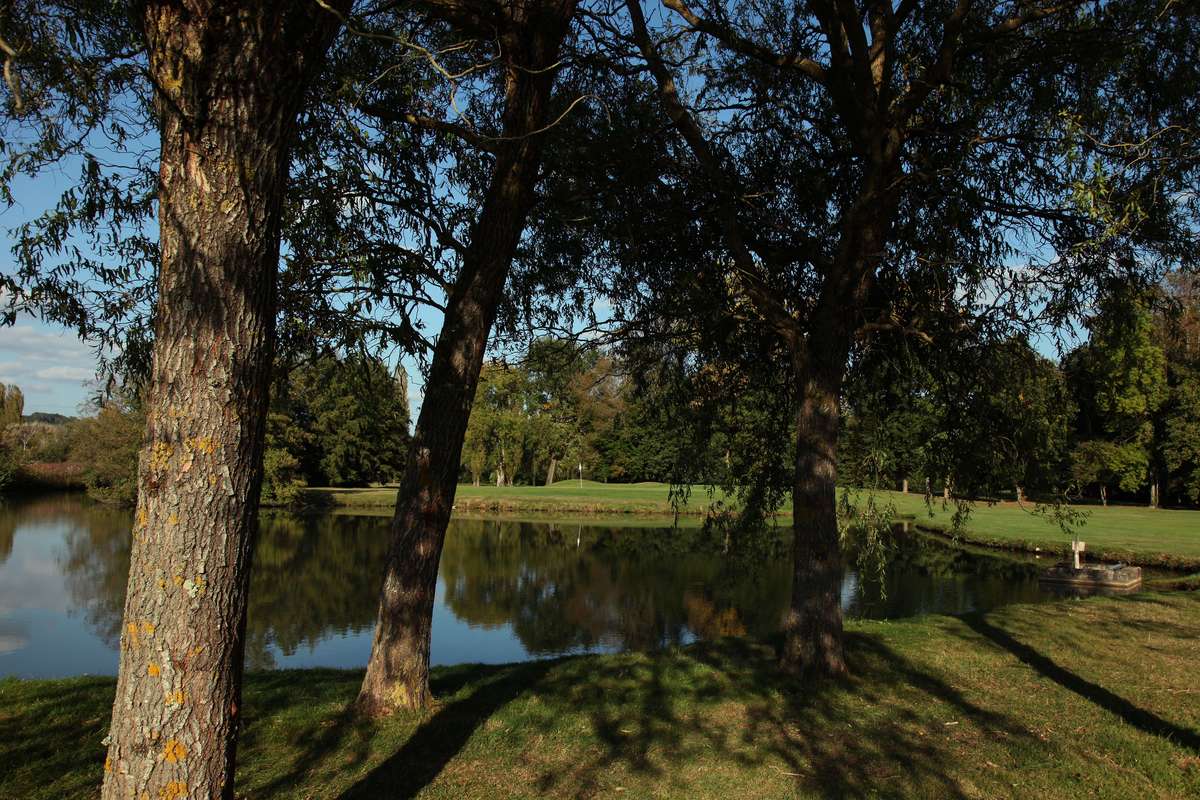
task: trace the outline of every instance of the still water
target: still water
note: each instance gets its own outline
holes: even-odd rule
[[[431,657],[434,664],[473,662],[499,663],[571,653],[647,649],[723,635],[767,635],[776,630],[791,589],[786,550],[766,542],[751,555],[722,558],[720,545],[698,528],[615,527],[563,522],[457,518],[451,523],[441,564],[435,604]],[[51,495],[0,502],[0,676],[43,677],[114,673],[129,553],[131,513],[92,503],[80,495]],[[251,669],[321,666],[362,667],[368,658],[387,538],[388,517],[332,514],[302,516],[264,512],[251,585],[246,664]],[[847,616],[877,618],[984,610],[1008,603],[1051,599],[1037,585],[1035,563],[997,555],[966,553],[923,538],[901,537],[893,548],[882,585],[848,570],[841,592]]]

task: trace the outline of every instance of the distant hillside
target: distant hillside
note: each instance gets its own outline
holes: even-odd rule
[[[62,425],[75,419],[75,418],[55,413],[39,412],[36,412],[23,416],[23,421],[28,422],[34,422],[55,425]]]

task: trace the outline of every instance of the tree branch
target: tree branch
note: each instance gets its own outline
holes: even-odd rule
[[[696,14],[687,7],[682,0],[662,0],[664,6],[672,10],[686,21],[693,30],[713,37],[730,50],[745,55],[772,66],[797,71],[824,86],[826,79],[826,68],[817,61],[794,53],[786,54],[776,52],[740,35],[728,27]]]

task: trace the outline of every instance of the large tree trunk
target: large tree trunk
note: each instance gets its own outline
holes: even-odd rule
[[[870,279],[884,250],[894,206],[889,202],[877,202],[876,180],[870,180],[857,204],[844,221],[838,257],[826,278],[812,316],[806,343],[795,348],[793,370],[798,386],[797,440],[793,495],[793,581],[791,603],[783,624],[784,641],[780,659],[781,669],[801,676],[845,674],[840,594],[843,570],[837,515],[837,455],[841,392],[849,353]]]
[[[547,475],[545,483],[546,486],[552,486],[555,481],[555,476],[558,460],[555,456],[551,456],[547,472]]]
[[[501,35],[502,50],[508,60],[503,130],[489,188],[451,297],[435,352],[405,476],[397,500],[372,651],[357,702],[360,711],[371,716],[427,706],[429,699],[428,677],[431,622],[439,561],[455,493],[462,446],[485,350],[503,287],[532,203],[540,162],[540,131],[545,129],[559,48],[574,11],[574,0],[552,0],[518,5],[508,10],[512,26]]]
[[[150,72],[158,88],[162,123],[159,204],[161,263],[146,437],[139,464],[139,491],[120,645],[119,669],[102,793],[103,798],[232,798],[243,658],[246,602],[262,471],[261,461],[272,356],[281,199],[288,168],[288,147],[306,83],[336,30],[335,17],[306,2],[197,3],[148,3],[144,9]]]
[[[791,603],[783,624],[784,640],[780,663],[784,670],[806,676],[812,674],[837,675],[845,672],[842,638],[843,630],[840,594],[843,571],[836,507],[837,449],[840,392],[845,366],[845,348],[814,342],[826,352],[813,352],[814,360],[797,367],[800,399],[796,421],[797,439],[793,503],[793,579]]]

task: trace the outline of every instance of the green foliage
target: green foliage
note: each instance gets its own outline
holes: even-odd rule
[[[1071,471],[1074,479],[1081,487],[1096,484],[1115,485],[1128,492],[1135,492],[1143,485],[1149,465],[1149,453],[1140,443],[1119,443],[1102,440],[1088,440],[1080,443],[1072,453]]]
[[[1200,369],[1179,365],[1172,368],[1173,383],[1163,417],[1161,450],[1168,473],[1172,490],[1192,504],[1200,503]]]
[[[10,484],[15,476],[20,464],[19,456],[10,448],[0,442],[0,492],[4,491],[6,487]]]
[[[89,495],[101,500],[130,506],[136,502],[137,490],[138,456],[144,436],[146,423],[144,411],[136,404],[113,400],[100,406],[95,416],[80,419],[74,426],[69,454],[71,460],[81,463],[84,469],[83,476]]]
[[[299,485],[363,486],[372,483],[398,481],[407,460],[409,414],[405,384],[395,379],[381,360],[363,355],[339,358],[329,354],[292,368],[276,382],[268,424],[266,448],[270,456],[270,469],[265,476],[264,496],[271,502],[285,503],[295,499]]]
[[[676,436],[664,412],[663,399],[654,383],[638,383],[628,374],[625,363],[613,354],[579,349],[574,343],[545,337],[532,343],[527,358],[519,365],[490,362],[483,367],[465,439],[462,464],[468,479],[478,484],[486,473],[508,485],[545,483],[553,466],[555,481],[577,477],[580,463],[586,479],[626,482],[670,479],[678,450]]]
[[[15,385],[7,385],[0,384],[0,432],[4,431],[9,425],[19,424],[22,420],[24,408],[24,399],[21,390]]]

